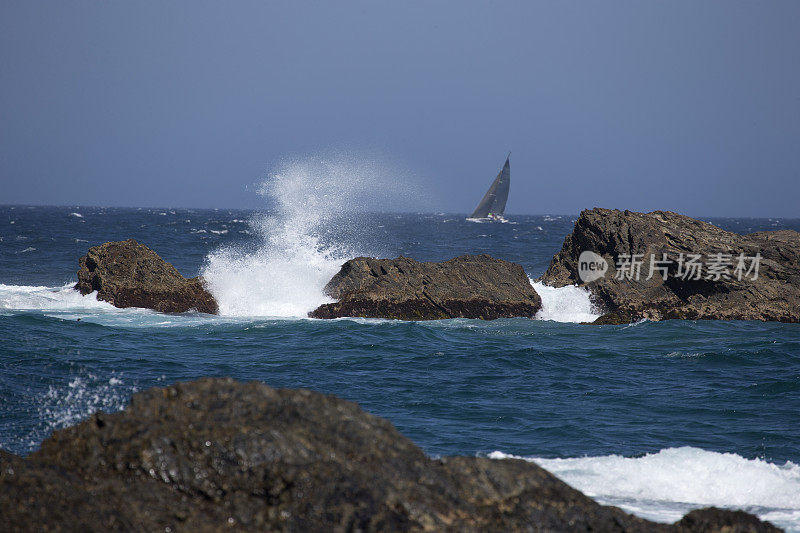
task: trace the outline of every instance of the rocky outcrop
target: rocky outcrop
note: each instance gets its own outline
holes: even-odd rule
[[[170,312],[177,313],[192,310],[213,314],[218,313],[218,306],[212,295],[206,290],[200,277],[188,279],[183,277],[174,266],[164,260],[148,247],[132,239],[126,241],[110,242],[90,248],[87,254],[80,259],[80,268],[78,272],[78,281],[75,288],[85,295],[97,290],[97,298],[108,302],[117,307],[139,307],[152,309],[161,312]]]
[[[386,421],[368,414],[352,403],[306,390],[277,390],[256,382],[242,383],[227,379],[207,379],[137,393],[124,411],[113,414],[98,413],[76,426],[56,432],[25,460],[0,451],[0,511],[4,531],[217,531],[221,530],[282,531],[777,531],[749,514],[715,510],[689,515],[676,525],[655,524],[595,502],[535,465],[521,460],[494,460],[474,457],[430,458]]]
[[[686,514],[676,525],[683,531],[692,531],[698,533],[712,533],[716,532],[733,533],[766,533],[777,529],[768,522],[764,522],[752,515],[742,511],[732,511],[711,507],[707,508],[694,510]]]
[[[426,320],[456,318],[494,319],[504,317],[532,317],[541,308],[541,299],[532,287],[528,278],[521,266],[485,255],[463,255],[445,262],[419,262],[411,258],[379,259],[360,257],[347,261],[325,287],[325,293],[339,301],[321,306],[309,314],[314,318],[369,317],[409,320]]]
[[[722,230],[714,225],[671,212],[659,211],[643,213],[595,208],[582,212],[574,227],[542,278],[543,283],[559,287],[570,284],[583,284],[579,275],[579,258],[582,252],[590,251],[600,255],[608,266],[604,276],[584,284],[590,289],[594,302],[606,313],[596,323],[623,323],[645,318],[652,320],[678,319],[765,320],[800,323],[800,233],[788,230],[741,235]],[[756,261],[759,265],[756,279],[751,269]],[[635,263],[642,260],[637,280]],[[651,256],[654,270],[651,276]]]

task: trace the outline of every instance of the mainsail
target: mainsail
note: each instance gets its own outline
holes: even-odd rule
[[[493,182],[474,211],[470,218],[486,218],[490,215],[502,216],[504,212],[508,197],[510,182],[510,171],[509,154],[502,169]]]

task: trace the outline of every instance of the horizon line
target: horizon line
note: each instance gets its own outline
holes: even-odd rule
[[[91,209],[174,210],[230,211],[245,211],[254,212],[271,210],[264,208],[236,207],[195,207],[173,206],[132,206],[110,205],[68,204],[0,204],[0,208],[58,208]],[[800,216],[742,216],[720,215],[702,215],[688,214],[667,209],[657,209],[650,211],[636,211],[631,209],[613,208],[605,208],[644,213],[649,213],[657,211],[668,211],[698,219],[769,219],[800,220]],[[435,211],[413,211],[365,210],[363,214],[414,214],[437,215],[469,216],[469,212]],[[582,211],[600,207],[596,206],[591,208],[586,208],[577,213],[505,213],[504,216],[555,216],[566,217],[579,216]]]

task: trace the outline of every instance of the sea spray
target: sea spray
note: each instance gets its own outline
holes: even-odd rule
[[[549,320],[559,322],[592,322],[600,316],[590,299],[590,294],[587,289],[575,286],[551,287],[539,282],[530,281],[534,288],[542,299],[542,308],[537,314],[535,318],[541,320]]]
[[[401,209],[415,196],[404,175],[376,159],[337,156],[286,162],[260,185],[259,192],[268,202],[269,211],[253,216],[249,222],[251,233],[258,237],[254,247],[223,247],[208,255],[202,272],[210,291],[218,301],[221,315],[242,316],[304,317],[319,305],[331,301],[323,292],[324,286],[346,260],[359,255],[376,255],[387,250],[366,249],[357,233],[367,230],[362,222],[362,213],[383,208]]]

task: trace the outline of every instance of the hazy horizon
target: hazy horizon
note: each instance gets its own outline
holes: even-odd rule
[[[262,209],[257,186],[287,159],[303,161],[336,151],[358,162],[386,161],[383,181],[413,184],[423,212],[470,213],[512,150],[508,213],[574,213],[596,206],[643,211],[670,210],[694,217],[800,217],[800,3],[782,0],[763,4],[741,1],[642,3],[630,0],[588,4],[540,2],[380,4],[358,1],[336,4],[238,2],[224,5],[211,2],[72,3],[8,2],[0,5],[0,205],[85,205]],[[376,198],[375,211],[393,207],[393,200]]]
[[[57,204],[0,204],[0,208],[26,208],[101,209],[160,210],[237,211],[260,212],[272,212],[269,207],[235,207],[225,206],[219,207],[154,205],[150,206],[103,205]],[[779,220],[800,220],[799,216],[741,216],[707,215],[700,213],[677,213],[701,220],[724,219],[756,219]],[[471,212],[439,211],[375,210],[362,212],[367,215],[386,214],[406,214],[410,215],[417,214],[426,215],[461,216],[468,217]],[[524,213],[516,212],[506,212],[507,217],[543,216],[576,217],[580,215],[580,211],[572,213],[558,212]],[[592,206],[581,210],[590,210],[594,208],[617,209],[624,211],[624,208],[620,208],[601,206]],[[645,212],[659,211],[668,211],[656,209]]]

